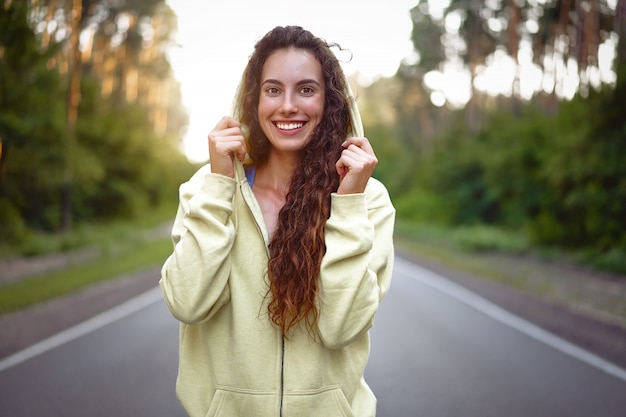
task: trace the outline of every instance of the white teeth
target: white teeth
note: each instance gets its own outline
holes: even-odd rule
[[[300,128],[303,126],[303,123],[276,123],[276,125],[279,129],[286,130],[292,130]]]

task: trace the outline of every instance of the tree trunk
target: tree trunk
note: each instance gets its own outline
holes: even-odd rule
[[[76,140],[76,126],[78,114],[78,108],[80,101],[81,59],[79,47],[79,38],[82,27],[82,0],[72,0],[71,19],[70,53],[69,83],[67,93],[67,119],[66,144],[64,182],[62,201],[62,227],[65,232],[69,231],[72,226],[72,199],[74,152]]]
[[[626,83],[626,0],[618,0],[614,25],[614,29],[618,35],[618,40],[616,62],[615,69],[617,77],[617,85],[619,86]]]
[[[513,88],[511,104],[513,113],[517,118],[521,112],[520,106],[521,108],[520,67],[518,58],[519,54],[520,35],[519,33],[521,22],[521,11],[515,0],[509,0],[509,10],[510,16],[508,32],[508,48],[510,56],[514,59],[515,71],[513,83]]]

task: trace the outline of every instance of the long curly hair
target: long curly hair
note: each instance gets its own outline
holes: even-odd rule
[[[308,144],[302,152],[301,162],[292,175],[285,203],[278,215],[278,225],[269,245],[270,258],[268,263],[269,297],[268,309],[269,317],[287,338],[290,329],[300,323],[304,323],[309,334],[314,336],[319,315],[318,304],[318,282],[321,262],[326,250],[324,234],[324,228],[330,213],[330,195],[338,189],[339,178],[335,165],[342,151],[341,145],[350,129],[349,108],[351,104],[344,75],[338,60],[331,49],[339,45],[327,43],[299,26],[275,27],[258,41],[246,67],[235,104],[236,116],[250,129],[247,141],[249,155],[255,165],[262,164],[267,161],[271,147],[270,143],[260,126],[257,113],[259,101],[263,65],[271,54],[277,50],[287,48],[303,49],[313,54],[320,63],[325,83],[325,98],[323,115]]]

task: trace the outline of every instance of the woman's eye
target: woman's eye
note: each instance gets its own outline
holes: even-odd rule
[[[302,87],[301,89],[301,93],[306,95],[310,95],[314,93],[314,89],[310,87]]]
[[[280,93],[279,89],[275,87],[270,87],[266,89],[266,92],[271,95],[276,95]]]

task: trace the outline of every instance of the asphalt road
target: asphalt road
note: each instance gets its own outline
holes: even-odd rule
[[[372,332],[372,356],[365,376],[379,399],[378,416],[385,417],[443,416],[484,417],[626,416],[626,372],[543,332],[427,271],[398,258],[391,291],[382,304]],[[178,325],[168,313],[156,289],[82,325],[8,359],[0,361],[0,417],[96,417],[185,416],[174,395],[176,371]]]
[[[397,258],[396,267],[390,292],[381,305],[372,331],[372,352],[366,378],[379,399],[378,415],[382,417],[471,417],[523,417],[626,417],[626,372],[543,331],[435,274]]]
[[[124,308],[111,311],[100,318],[88,321],[88,325],[73,331],[62,333],[62,337],[52,341],[52,345],[61,343],[56,347],[8,368],[0,372],[0,417],[132,417],[153,416],[186,417],[174,394],[177,365],[178,323],[170,316],[156,287],[147,299],[133,306],[136,299],[129,301],[131,314]]]

